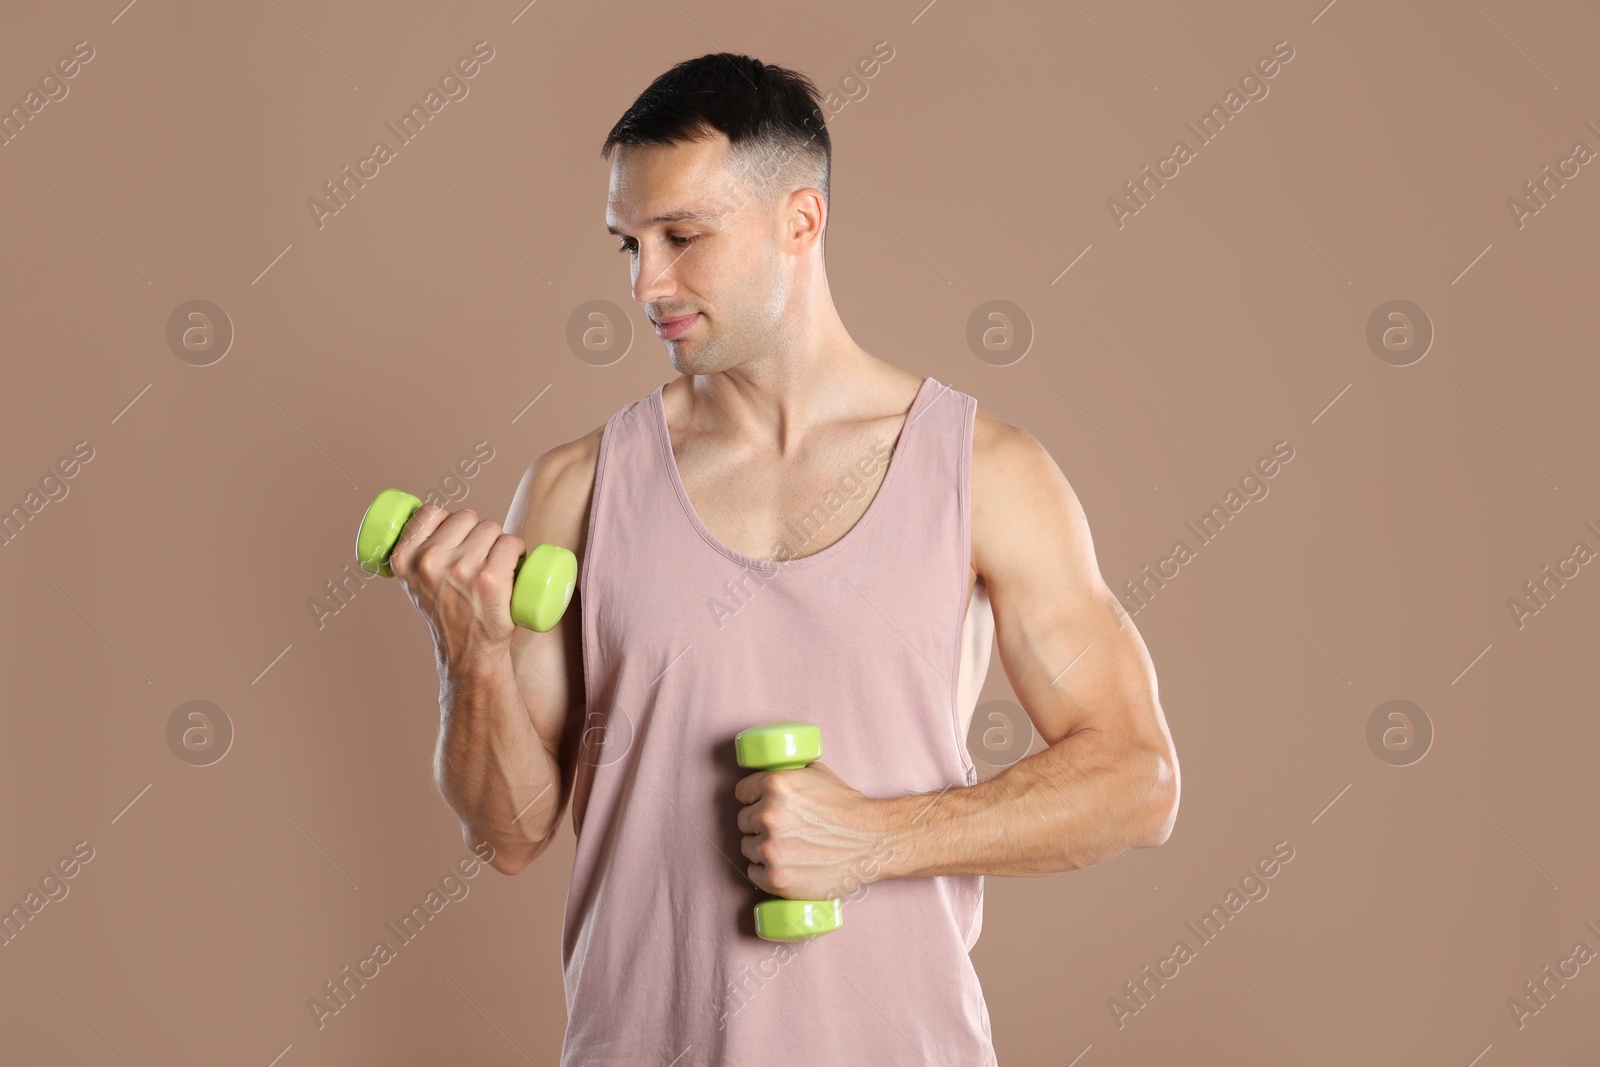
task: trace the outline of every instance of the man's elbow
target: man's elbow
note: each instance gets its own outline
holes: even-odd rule
[[[462,835],[469,848],[478,854],[483,864],[505,875],[514,876],[530,865],[548,848],[554,837],[553,833],[541,841],[532,842],[524,841],[511,843],[503,842],[499,848],[490,843],[487,838],[481,837],[469,824],[462,822]],[[482,850],[486,846],[491,854],[484,858]]]
[[[1161,752],[1154,757],[1155,770],[1148,786],[1145,806],[1146,818],[1143,832],[1135,839],[1135,847],[1146,848],[1162,845],[1169,839],[1176,820],[1179,807],[1180,787],[1179,771],[1175,753]]]
[[[514,876],[532,864],[548,847],[554,835],[545,840],[516,851],[508,850],[497,851],[493,858],[487,864],[503,875]]]
[[[514,859],[498,853],[494,860],[490,861],[488,865],[503,875],[513,876],[519,873],[531,863],[531,858],[522,858]]]

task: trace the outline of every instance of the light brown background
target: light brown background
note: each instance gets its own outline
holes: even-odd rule
[[[1593,1054],[1600,976],[1591,963],[1520,1030],[1505,1003],[1600,924],[1593,667],[1600,578],[1589,565],[1519,631],[1505,602],[1600,522],[1593,428],[1597,185],[1592,163],[1520,230],[1505,203],[1600,124],[1592,5],[1464,2],[1136,4],[635,3],[316,4],[312,2],[10,5],[0,41],[0,102],[13,103],[83,38],[97,55],[0,157],[5,259],[0,504],[9,509],[80,439],[96,456],[0,555],[5,713],[0,901],[9,909],[80,839],[96,856],[0,955],[0,1037],[8,1063],[555,1064],[564,1020],[558,939],[571,836],[516,879],[487,871],[320,1033],[306,1004],[466,851],[428,773],[438,714],[427,631],[396,586],[369,585],[319,631],[307,605],[350,559],[356,519],[379,488],[427,489],[481,438],[496,449],[466,501],[500,517],[526,464],[672,376],[603,228],[606,130],[650,79],[677,60],[725,48],[804,70],[829,90],[883,39],[896,55],[830,123],[835,150],[829,273],[844,321],[868,351],[963,390],[1046,444],[1082,499],[1112,587],[1154,561],[1278,439],[1296,449],[1270,488],[1138,615],[1183,766],[1182,809],[1170,843],[1063,876],[989,880],[979,966],[1002,1064],[1556,1064]],[[496,56],[429,128],[320,231],[305,204],[480,39]],[[1121,230],[1105,203],[1282,39],[1296,54],[1230,127]],[[1281,839],[1296,851],[1270,887],[1120,1031],[1106,1005]],[[642,336],[614,366],[592,367],[567,348],[567,317],[593,298],[621,304]],[[1372,310],[1397,297],[1420,304],[1437,332],[1426,358],[1405,368],[1379,361],[1364,339]],[[166,347],[168,316],[197,297],[224,307],[237,335],[221,362],[195,368]],[[994,297],[1022,306],[1037,334],[1025,359],[996,368],[967,348],[968,315]],[[220,763],[191,767],[167,747],[167,720],[192,698],[221,705],[237,733]],[[1395,697],[1419,704],[1436,734],[1421,762],[1392,767],[1367,746],[1368,717]],[[1012,698],[997,661],[983,699]]]

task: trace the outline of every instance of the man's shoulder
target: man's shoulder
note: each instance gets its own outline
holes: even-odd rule
[[[1081,514],[1076,495],[1048,449],[1027,430],[1010,424],[979,406],[974,422],[971,471],[973,556],[975,568],[982,573],[1015,552],[1019,535],[1066,514]]]
[[[537,457],[527,468],[515,493],[505,528],[515,532],[529,545],[545,542],[567,546],[581,558],[587,537],[587,524],[604,434],[614,415],[580,437],[551,447]],[[616,414],[628,412],[638,419],[649,399],[648,395],[621,408]]]
[[[505,528],[515,532],[529,545],[546,542],[567,547],[581,558],[587,537],[587,524],[602,436],[605,428],[603,424],[579,438],[553,446],[537,457],[527,468],[515,493]]]
[[[975,485],[981,468],[988,481],[1011,481],[1037,472],[1041,463],[1054,464],[1047,451],[1028,431],[1005,421],[979,405],[976,410],[973,429],[972,458]]]
[[[533,467],[545,472],[547,483],[551,488],[564,487],[570,491],[573,486],[581,487],[585,482],[592,486],[605,425],[601,424],[581,437],[552,447],[535,460]]]

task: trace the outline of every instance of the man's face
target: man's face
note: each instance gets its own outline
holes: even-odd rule
[[[776,213],[759,201],[736,167],[727,165],[728,140],[720,133],[708,140],[669,146],[619,146],[613,160],[606,218],[608,231],[617,236],[621,253],[629,258],[634,298],[642,303],[679,374],[706,374],[725,370],[771,348],[786,312],[789,292],[787,265],[778,252]],[[686,324],[663,321],[692,316]]]

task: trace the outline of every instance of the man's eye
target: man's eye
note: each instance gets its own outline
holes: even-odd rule
[[[679,247],[687,247],[702,235],[678,236],[674,235],[667,238]],[[620,253],[636,252],[636,246],[625,239],[616,250]]]

